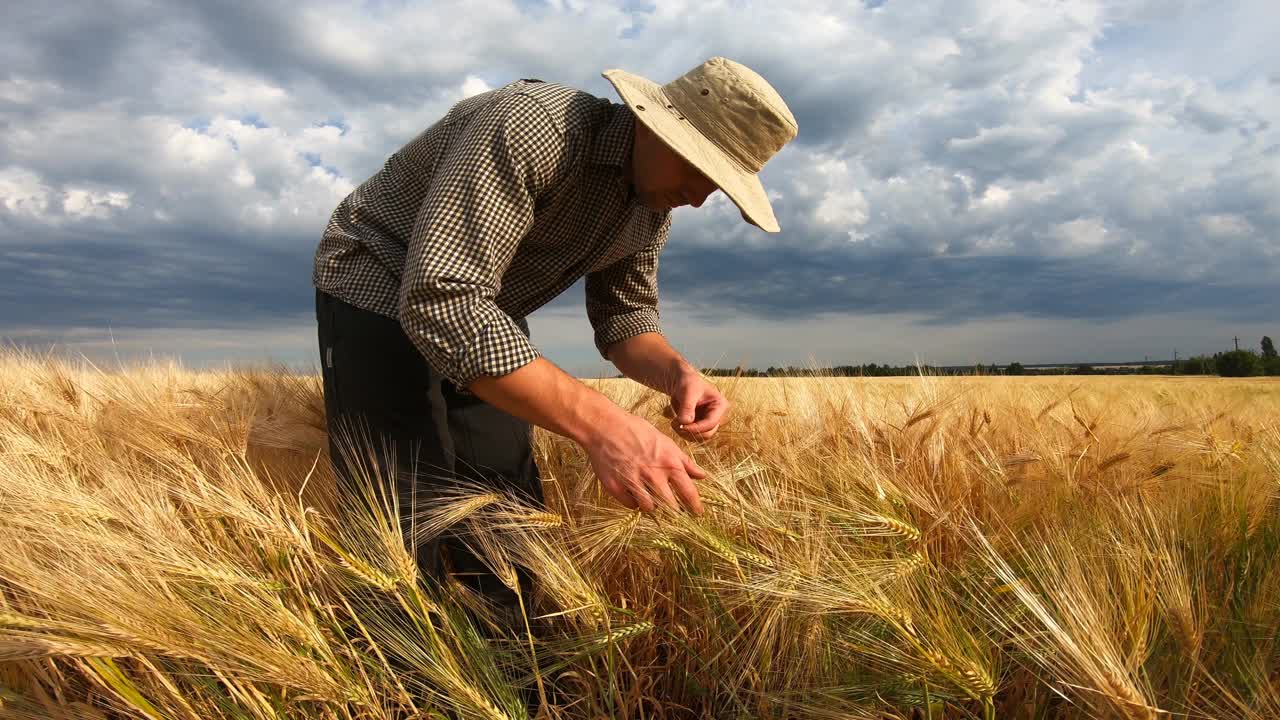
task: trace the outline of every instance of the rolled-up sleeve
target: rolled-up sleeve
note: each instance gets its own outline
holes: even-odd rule
[[[657,272],[660,252],[666,241],[671,221],[669,215],[651,242],[640,250],[600,270],[587,274],[585,291],[587,315],[594,331],[594,341],[600,355],[607,360],[608,346],[646,332],[661,332],[659,320]]]
[[[569,163],[564,135],[534,98],[515,94],[480,110],[440,158],[417,214],[409,244],[399,297],[400,322],[406,334],[432,366],[459,387],[466,387],[479,376],[503,376],[540,356],[516,322],[495,303],[505,271],[533,220],[533,209],[538,194],[562,176]]]

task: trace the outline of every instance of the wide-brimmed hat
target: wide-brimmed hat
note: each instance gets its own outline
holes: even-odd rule
[[[797,122],[784,101],[768,82],[749,67],[717,55],[663,86],[643,77],[613,68],[602,73],[637,117],[665,143],[714,182],[735,203],[747,221],[770,233],[780,230],[764,188],[757,174],[774,154],[798,134]]]

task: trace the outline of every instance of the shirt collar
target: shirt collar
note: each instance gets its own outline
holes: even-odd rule
[[[629,203],[641,207],[648,212],[666,216],[669,212],[656,213],[640,203],[629,178],[625,176],[624,172],[628,158],[632,152],[636,119],[630,108],[623,104],[611,103],[609,110],[593,141],[590,157],[592,163],[610,168],[615,173],[618,186],[625,195]]]
[[[633,146],[635,117],[626,105],[611,103],[608,113],[594,139],[591,155],[592,163],[613,166],[620,173]]]

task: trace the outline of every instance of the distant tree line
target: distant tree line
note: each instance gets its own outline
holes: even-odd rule
[[[1019,362],[1000,365],[994,363],[963,366],[908,365],[898,366],[874,363],[817,368],[789,366],[760,368],[702,368],[704,375],[724,377],[862,377],[907,376],[920,374],[937,375],[1160,375],[1166,374],[1240,376],[1280,375],[1280,358],[1270,336],[1263,336],[1260,353],[1247,349],[1195,356],[1170,363],[1152,363],[1128,365],[1100,366],[1085,364],[1044,367],[1027,367]]]
[[[754,368],[702,368],[702,373],[709,376],[732,377],[873,377],[927,375],[946,376],[999,375],[1053,375],[1076,374],[1118,375],[1141,374],[1157,375],[1170,373],[1170,363],[1139,366],[1115,366],[1095,367],[1088,364],[1037,368],[1024,367],[1021,363],[1016,362],[1001,366],[995,363],[957,366],[909,365],[900,366],[878,365],[874,363],[818,368],[788,366],[784,367],[772,367],[762,370]]]
[[[790,366],[782,367],[769,367],[763,370],[752,368],[705,368],[701,370],[705,375],[716,376],[767,377],[803,377],[824,376],[847,377],[872,376],[894,376],[915,375],[922,372],[933,375],[958,374],[973,374],[971,369],[965,372],[959,372],[960,368],[941,368],[928,365],[916,366],[893,366],[871,363],[863,365],[846,365],[824,368],[814,368]]]
[[[1215,353],[1211,356],[1205,355],[1194,356],[1177,362],[1174,368],[1175,374],[1199,374],[1210,375],[1215,374],[1227,377],[1240,377],[1266,375],[1273,376],[1280,376],[1280,357],[1270,336],[1263,336],[1260,345],[1260,353],[1248,348]]]

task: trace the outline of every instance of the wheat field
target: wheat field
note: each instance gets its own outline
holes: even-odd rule
[[[606,499],[574,443],[538,430],[535,449],[546,487],[544,508],[480,490],[419,511],[415,539],[447,531],[468,539],[501,579],[527,569],[539,590],[524,601],[530,623],[547,623],[553,631],[482,641],[488,611],[457,581],[439,585],[419,577],[389,508],[356,522],[336,524],[319,374],[296,376],[268,366],[201,374],[160,362],[114,370],[11,350],[0,356],[0,718],[524,718],[528,696],[550,718],[1280,718],[1280,498],[1280,382],[1264,379],[1121,377],[716,379],[735,407],[715,438],[701,445],[678,441],[709,474],[699,485],[708,512],[702,517],[634,514]],[[669,434],[664,397],[627,380],[591,380],[600,391]]]

